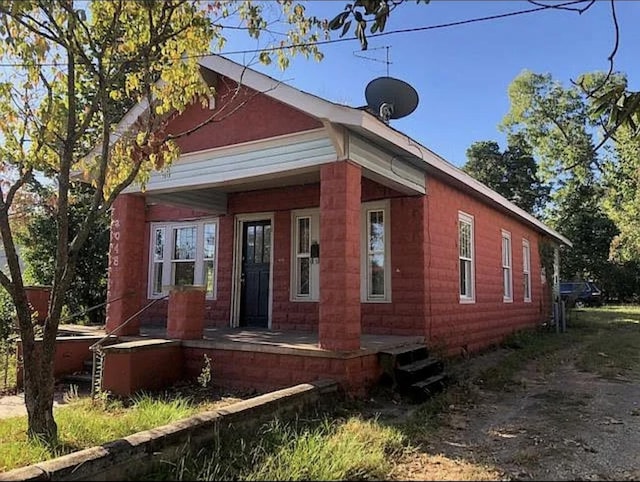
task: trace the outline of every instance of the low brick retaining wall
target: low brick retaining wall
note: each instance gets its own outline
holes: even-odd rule
[[[330,379],[298,385],[242,401],[217,410],[201,413],[180,421],[131,435],[118,440],[29,466],[17,469],[0,474],[0,481],[59,480],[67,481],[82,480],[133,480],[149,471],[155,464],[178,460],[186,447],[197,449],[214,440],[221,430],[230,429],[236,430],[249,428],[276,416],[288,416],[302,411],[338,395],[338,384]]]

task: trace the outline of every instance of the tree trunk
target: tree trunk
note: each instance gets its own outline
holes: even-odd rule
[[[38,439],[53,446],[57,439],[57,425],[53,416],[54,379],[53,372],[53,356],[55,352],[55,344],[46,343],[46,340],[36,341],[33,336],[22,336],[22,342],[25,400],[28,418],[28,436],[32,439]],[[21,327],[31,322],[31,312],[26,306],[26,313],[18,313]]]
[[[34,366],[28,367],[25,364],[25,401],[28,417],[28,436],[32,439],[38,439],[50,445],[54,445],[57,440],[57,425],[53,416],[54,381],[52,369],[45,372],[41,370],[33,370]]]

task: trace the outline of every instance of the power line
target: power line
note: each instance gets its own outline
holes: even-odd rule
[[[594,3],[590,0],[574,0],[563,3],[551,5],[543,5],[533,8],[481,17],[477,17],[469,19],[432,25],[395,30],[373,34],[368,36],[368,38],[375,38],[398,34],[411,33],[459,26],[528,14],[550,9],[555,10],[574,5],[590,2],[590,7]],[[259,49],[249,49],[232,51],[220,52],[219,55],[230,55],[253,54],[263,52],[272,52],[289,49],[315,46],[319,46],[357,40],[356,37],[343,37],[335,39],[320,40],[315,42],[306,42],[281,46],[266,47]],[[45,67],[58,67],[67,65],[66,61],[45,63],[30,64],[24,63],[0,63],[0,67],[28,67],[32,66]],[[208,53],[182,57],[180,58],[200,58],[208,56],[212,54]],[[221,27],[225,28],[242,29],[242,27]]]

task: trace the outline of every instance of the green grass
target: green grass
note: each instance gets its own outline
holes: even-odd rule
[[[346,403],[334,406],[334,412],[288,421],[274,420],[250,432],[222,433],[218,441],[196,453],[187,453],[177,464],[167,464],[160,470],[147,476],[145,480],[337,480],[386,479],[399,455],[428,441],[430,432],[438,428],[441,415],[451,409],[473,402],[478,386],[495,390],[510,390],[518,387],[520,372],[533,361],[536,369],[544,373],[564,363],[575,363],[578,368],[606,377],[636,377],[640,375],[640,307],[612,306],[571,311],[566,333],[544,330],[515,333],[504,342],[505,356],[497,357],[494,364],[474,374],[454,380],[448,389],[420,405],[411,408],[412,413],[386,424],[367,412],[365,403]],[[130,407],[113,402],[97,407],[86,401],[76,404],[72,410],[60,409],[56,416],[60,429],[61,445],[52,451],[38,444],[25,442],[26,420],[12,419],[0,424],[0,470],[6,470],[9,458],[14,467],[72,450],[98,444],[190,415],[198,408],[187,400],[166,402],[143,396]],[[457,363],[474,364],[474,358]]]
[[[577,313],[576,319],[577,329],[588,330],[589,334],[586,338],[584,348],[580,353],[576,361],[576,366],[583,370],[595,373],[605,378],[636,377],[640,376],[640,306],[610,306],[612,307],[593,308],[582,310]]]
[[[236,433],[223,435],[219,444],[195,456],[187,455],[177,464],[160,473],[150,474],[149,480],[352,480],[384,479],[391,467],[392,455],[397,454],[404,448],[404,438],[399,430],[381,425],[374,420],[365,420],[359,417],[333,420],[326,415],[311,422],[298,420],[287,422],[275,420],[265,424],[257,432],[252,432],[238,438]]]
[[[517,375],[530,361],[537,360],[537,369],[546,374],[559,364],[573,361],[579,369],[595,373],[603,377],[612,378],[623,376],[640,367],[640,306],[610,306],[610,307],[575,309],[570,312],[566,332],[559,334],[552,331],[541,330],[515,333],[506,339],[502,346],[511,350],[497,365],[488,368],[479,376],[477,382],[486,388],[494,390],[510,390],[518,385]],[[565,348],[573,348],[568,353]],[[563,360],[563,356],[572,358]]]
[[[110,401],[83,399],[73,402],[69,407],[61,407],[55,410],[55,417],[58,425],[59,443],[54,447],[48,447],[43,444],[28,440],[26,435],[27,425],[26,417],[17,417],[1,420],[0,428],[0,471],[4,471],[49,459],[71,452],[105,443],[137,432],[166,424],[189,416],[204,408],[185,399],[159,399],[144,395],[133,399],[126,404],[116,401]]]

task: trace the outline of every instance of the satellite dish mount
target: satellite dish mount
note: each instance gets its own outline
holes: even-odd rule
[[[419,100],[416,90],[410,85],[404,81],[386,76],[388,77],[380,77],[371,81],[367,86],[365,90],[365,96],[369,109],[375,113],[383,122],[388,123],[390,119],[396,119],[404,117],[412,113],[417,107]]]

